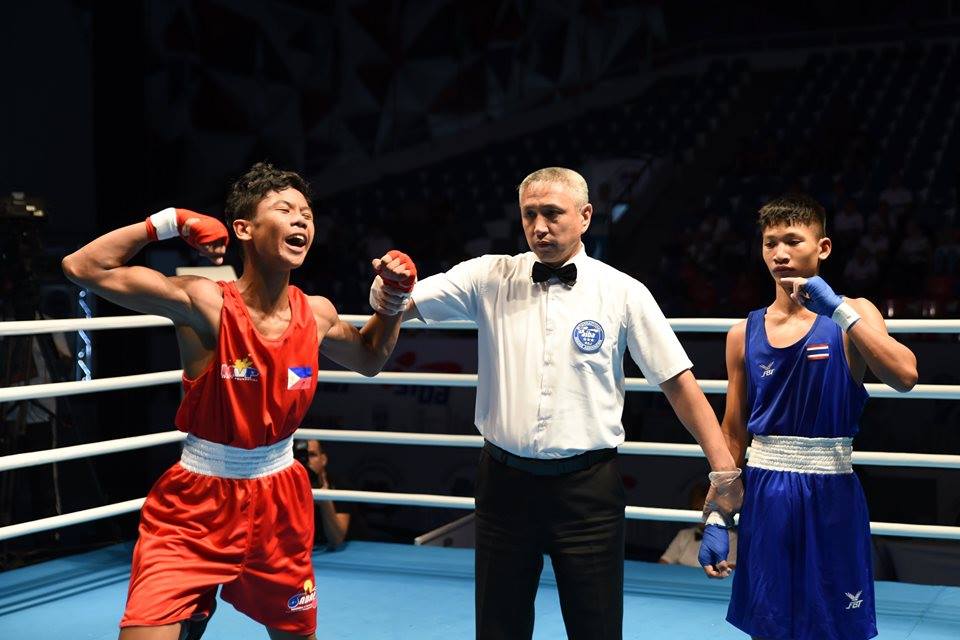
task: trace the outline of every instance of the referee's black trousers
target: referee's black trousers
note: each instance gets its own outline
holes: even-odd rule
[[[569,640],[618,640],[622,638],[625,493],[616,458],[601,461],[584,470],[553,476],[536,475],[506,466],[482,450],[476,485],[476,524],[475,585],[476,637],[480,640],[530,640],[534,626],[534,603],[545,554],[550,556],[557,582],[564,623]]]

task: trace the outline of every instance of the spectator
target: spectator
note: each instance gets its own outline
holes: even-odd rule
[[[598,197],[594,203],[594,213],[590,228],[585,240],[588,250],[588,255],[601,261],[606,257],[612,222],[612,208],[614,204],[611,193],[611,186],[609,182],[603,182],[598,189]]]
[[[919,225],[914,220],[908,221],[906,234],[902,241],[898,250],[898,261],[905,266],[917,267],[926,265],[930,252],[930,241]]]
[[[332,230],[334,226],[334,220],[339,217],[339,212],[333,211],[330,216],[320,212],[315,214],[314,221],[315,234],[314,237],[314,244],[321,246],[326,245],[329,241]]]
[[[762,148],[757,151],[756,158],[757,164],[756,168],[758,173],[767,174],[773,174],[777,172],[779,167],[779,154],[775,142],[769,138],[763,143]]]
[[[365,246],[365,255],[374,256],[382,256],[394,246],[394,239],[389,235],[378,225],[374,225],[366,235]]]
[[[828,198],[829,207],[835,211],[839,211],[847,200],[849,200],[844,183],[838,180],[834,184],[833,192],[829,199]]]
[[[731,305],[731,312],[740,315],[744,315],[751,309],[756,307],[758,303],[759,293],[754,273],[741,268],[737,273],[735,284],[730,292],[729,304]]]
[[[711,212],[704,217],[699,226],[699,232],[704,235],[704,240],[716,244],[721,243],[731,228],[730,219],[727,215],[719,216],[715,213]]]
[[[904,185],[900,174],[895,174],[892,178],[889,186],[881,192],[879,198],[880,202],[886,203],[896,216],[901,216],[912,204],[914,200],[912,192]]]
[[[926,274],[927,265],[930,257],[931,248],[929,239],[917,223],[913,220],[909,220],[905,237],[901,241],[897,254],[899,288],[901,292],[906,293],[912,291],[915,284],[923,279]]]
[[[834,218],[833,227],[833,235],[835,239],[840,241],[844,246],[852,246],[856,238],[862,234],[865,228],[863,216],[858,209],[855,201],[851,198],[847,198]]]
[[[347,507],[336,506],[332,500],[314,501],[315,530],[314,541],[315,546],[324,546],[328,549],[333,550],[341,546],[344,542],[350,529],[352,512],[352,503],[347,503]],[[316,489],[336,489],[327,472],[327,456],[324,452],[319,441],[315,440],[297,441],[295,449],[295,456],[307,470],[312,487]]]
[[[859,246],[865,249],[872,256],[880,261],[884,260],[889,252],[890,244],[888,235],[885,231],[885,226],[882,220],[878,218],[872,218],[868,224],[869,230],[868,234],[861,239]]]
[[[955,228],[944,231],[940,236],[933,256],[934,268],[934,273],[940,275],[954,275],[960,272],[960,228]]]
[[[721,271],[731,274],[735,274],[739,273],[744,262],[747,258],[748,252],[748,247],[742,236],[736,232],[728,229],[723,236],[718,237],[715,241],[719,246],[719,265]]]
[[[873,292],[873,285],[876,281],[879,270],[879,266],[874,256],[861,244],[857,249],[853,258],[848,261],[844,270],[844,280],[850,288],[849,293],[861,297],[870,297]]]
[[[871,218],[878,220],[889,232],[889,234],[897,234],[900,228],[901,215],[892,209],[887,202],[879,201],[877,207],[876,213]]]

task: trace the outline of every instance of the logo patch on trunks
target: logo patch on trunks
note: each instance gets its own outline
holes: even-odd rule
[[[572,334],[572,338],[574,343],[581,352],[586,353],[593,353],[599,351],[603,343],[605,335],[603,328],[598,322],[591,320],[585,320],[578,323],[574,328]]]
[[[313,581],[309,579],[304,582],[303,590],[290,597],[287,602],[288,610],[292,612],[302,611],[316,608],[316,590]]]
[[[848,606],[846,608],[847,610],[859,608],[863,602],[863,601],[860,597],[862,593],[862,589],[855,594],[848,593],[850,592],[845,592],[845,595],[849,600]]]
[[[312,384],[312,367],[305,366],[293,367],[288,368],[288,390],[305,389],[311,388]]]

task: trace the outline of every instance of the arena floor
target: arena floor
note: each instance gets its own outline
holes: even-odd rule
[[[473,589],[472,550],[354,542],[339,552],[316,552],[320,639],[410,640],[465,640],[473,637]],[[114,640],[125,599],[131,550],[127,544],[0,573],[0,638],[7,640]],[[707,581],[697,569],[628,561],[626,565],[624,639],[698,640],[746,637],[723,621],[730,583]],[[960,636],[960,588],[881,582],[876,587],[880,635],[882,640],[957,640]],[[538,640],[555,640],[565,638],[553,576],[548,562],[541,580],[534,637]],[[222,602],[203,640],[267,638],[261,627]]]

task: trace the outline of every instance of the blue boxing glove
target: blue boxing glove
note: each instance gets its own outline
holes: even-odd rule
[[[698,560],[707,575],[712,578],[724,578],[730,575],[732,569],[726,562],[730,550],[729,537],[729,532],[722,514],[712,510],[706,518],[698,556]]]
[[[794,289],[791,297],[806,308],[820,315],[829,317],[845,331],[849,330],[861,317],[849,303],[844,302],[843,298],[835,293],[825,280],[818,275],[808,279],[789,277],[782,278],[781,282],[792,284]]]
[[[830,317],[839,306],[843,303],[843,299],[833,291],[831,287],[819,276],[817,276],[807,279],[801,287],[801,291],[807,295],[800,295],[800,302],[807,308],[818,314]]]
[[[699,564],[704,567],[713,567],[723,577],[729,574],[729,570],[725,571],[718,565],[727,559],[729,552],[729,532],[727,528],[713,524],[707,524],[704,529],[698,556]]]

